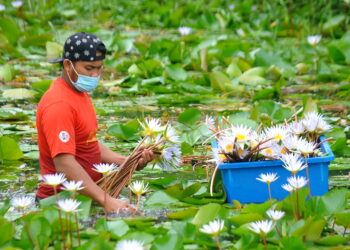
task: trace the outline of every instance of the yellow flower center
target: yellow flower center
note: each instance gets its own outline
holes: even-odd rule
[[[223,154],[219,154],[219,158],[224,159],[226,159],[226,156]]]
[[[273,154],[273,150],[271,148],[267,148],[265,151],[266,154],[272,155]]]
[[[151,128],[147,128],[144,130],[144,134],[148,136],[153,137],[155,134],[154,130],[150,129]]]
[[[276,140],[282,140],[283,138],[284,137],[280,134],[276,134],[275,137]]]
[[[233,150],[233,145],[232,144],[228,144],[229,145],[226,145],[225,149],[227,150],[225,151],[232,152]]]
[[[238,155],[242,155],[244,152],[244,151],[240,149],[237,151]]]
[[[237,134],[236,139],[237,137],[237,141],[244,141],[246,138],[247,137],[243,134]]]

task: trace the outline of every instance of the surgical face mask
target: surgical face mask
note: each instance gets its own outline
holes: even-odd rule
[[[73,69],[78,76],[78,78],[76,82],[73,82],[70,77],[70,76],[67,71],[68,78],[76,89],[81,92],[88,92],[93,90],[97,87],[100,76],[96,77],[92,77],[84,75],[78,74],[74,67],[72,62],[70,62],[73,68]]]

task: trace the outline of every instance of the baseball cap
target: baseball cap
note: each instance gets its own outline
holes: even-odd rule
[[[105,46],[103,42],[96,36],[90,33],[80,32],[70,36],[65,42],[62,57],[51,60],[50,63],[58,63],[63,62],[64,59],[68,59],[74,62],[77,61],[92,61],[103,60],[107,51]],[[99,56],[96,56],[97,50],[103,54]]]

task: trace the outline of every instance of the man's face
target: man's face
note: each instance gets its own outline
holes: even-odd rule
[[[103,60],[95,61],[91,62],[87,61],[79,61],[72,63],[67,59],[65,59],[63,63],[65,71],[71,76],[72,81],[76,82],[78,77],[73,68],[73,65],[78,74],[84,75],[92,77],[98,77],[102,72]],[[102,54],[98,51],[95,55],[99,56]]]

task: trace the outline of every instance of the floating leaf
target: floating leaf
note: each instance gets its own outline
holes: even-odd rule
[[[201,226],[199,225],[207,224],[208,222],[213,220],[217,218],[217,217],[222,218],[223,218],[227,215],[228,211],[227,209],[220,205],[215,203],[211,203],[201,207],[195,216],[192,222],[193,224],[197,225]]]
[[[129,226],[122,220],[117,220],[115,221],[107,221],[107,226],[109,231],[110,231],[119,237],[123,236],[125,234],[129,231]]]
[[[182,123],[186,124],[190,126],[192,126],[202,117],[201,113],[198,109],[192,108],[190,108],[181,113],[178,118],[178,121]]]
[[[55,42],[51,42],[49,41],[47,42],[46,43],[46,51],[47,59],[50,60],[61,57],[62,55],[63,47],[62,45]]]
[[[0,159],[5,160],[17,160],[23,158],[23,154],[16,142],[15,140],[9,137],[5,136],[1,136],[0,139]]]
[[[10,65],[5,65],[0,68],[0,81],[7,82],[11,81],[13,79],[14,75],[14,71],[12,66]]]
[[[3,95],[4,98],[8,98],[16,100],[19,99],[24,99],[33,98],[36,93],[35,91],[23,88],[16,88],[14,89],[8,89],[4,90]]]
[[[187,76],[187,74],[185,70],[179,65],[169,65],[167,66],[166,67],[166,71],[173,80],[178,81],[182,81],[186,80]]]

